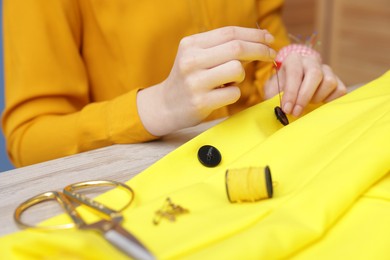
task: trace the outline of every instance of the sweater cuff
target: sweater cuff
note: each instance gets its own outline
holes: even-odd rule
[[[140,89],[135,89],[127,93],[120,96],[113,100],[109,105],[107,118],[108,120],[108,131],[109,137],[113,143],[138,143],[158,139],[159,137],[153,135],[148,132],[143,125],[138,113],[137,102],[137,94]]]

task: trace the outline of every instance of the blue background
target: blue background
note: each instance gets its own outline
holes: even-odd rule
[[[4,76],[3,71],[4,73],[3,64],[3,50],[2,45],[3,41],[2,24],[2,0],[0,0],[0,111],[3,111],[4,105]],[[12,169],[14,168],[8,159],[6,152],[4,138],[3,133],[1,130],[0,141],[0,172]]]

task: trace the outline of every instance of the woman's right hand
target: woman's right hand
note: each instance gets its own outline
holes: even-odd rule
[[[242,82],[245,77],[245,71],[242,62],[248,62],[256,60],[267,61],[273,61],[276,55],[275,51],[268,46],[274,41],[274,37],[265,30],[230,26],[186,37],[181,40],[173,67],[167,79],[158,85],[142,90],[138,94],[137,98],[138,112],[145,127],[152,135],[161,136],[180,129],[198,124],[216,109],[236,102],[240,96],[240,91],[236,84]]]

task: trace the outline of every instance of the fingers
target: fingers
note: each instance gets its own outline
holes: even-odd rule
[[[162,93],[160,102],[164,114],[168,116],[172,123],[169,131],[198,123],[205,118],[214,110],[220,107],[236,102],[240,96],[240,89],[233,85],[244,80],[245,72],[242,63],[257,60],[270,61],[275,58],[276,52],[268,46],[274,41],[274,37],[265,30],[230,26],[186,37],[181,40],[173,66],[166,80],[154,88]],[[142,93],[152,95],[147,90]],[[153,129],[162,129],[160,125]],[[220,85],[226,85],[220,89]],[[153,120],[152,124],[157,124]]]
[[[291,53],[285,60],[282,67],[285,73],[285,84],[283,88],[284,90],[284,94],[282,98],[282,108],[285,113],[290,114],[293,112],[297,98],[300,87],[304,76],[303,64],[299,54]]]
[[[226,62],[230,60],[251,61],[257,60],[266,61],[272,61],[276,58],[276,53],[274,50],[263,44],[248,42],[240,40],[234,40],[205,50],[198,56],[199,62],[205,68],[209,68]]]
[[[338,84],[338,80],[329,66],[325,65],[322,65],[323,77],[323,78],[320,84],[312,98],[312,102],[315,103],[319,103],[323,101],[337,88]]]
[[[231,61],[211,69],[199,71],[196,73],[191,75],[186,78],[186,84],[189,88],[193,94],[198,93],[206,93],[212,90],[220,87],[227,84],[232,83],[238,83],[242,82],[245,78],[245,70],[241,63],[236,60]]]
[[[202,69],[211,68],[227,62],[231,60],[250,61],[256,60],[271,61],[276,57],[276,52],[267,45],[268,43],[273,41],[273,37],[268,32],[257,29],[244,28],[238,27],[225,27],[219,29],[187,37],[182,40],[179,47],[181,60],[180,63],[189,70],[195,68]],[[270,36],[272,40],[268,39]]]
[[[303,80],[301,84],[295,85],[293,90],[296,97],[295,105],[292,110],[292,114],[295,116],[299,116],[303,111],[303,110],[308,104],[312,98],[316,90],[315,86],[319,86],[323,78],[323,72],[320,64],[313,59],[304,59],[302,62],[302,66],[304,77],[303,75]]]
[[[209,89],[213,89],[219,86],[229,83],[238,83],[242,82],[245,78],[245,70],[241,63],[237,60],[233,60],[211,69],[203,71],[202,75],[202,79],[200,83],[201,84]]]
[[[208,48],[223,44],[224,43],[235,40],[240,40],[249,42],[266,44],[266,45],[270,44],[274,41],[274,37],[267,31],[253,28],[248,28],[232,26],[225,27],[201,33],[188,37],[184,38],[182,42],[187,45],[192,46],[196,46],[202,48]]]
[[[277,86],[277,80],[276,75],[273,75],[265,84],[263,89],[264,93],[264,97],[265,99],[269,99],[278,94],[279,92],[279,90]]]
[[[324,102],[329,102],[333,100],[346,94],[347,93],[347,89],[344,83],[338,78],[337,79],[337,86],[335,90],[329,95],[324,100]]]
[[[317,60],[310,57],[303,57],[297,54],[290,54],[286,59],[283,65],[283,69],[285,73],[286,84],[284,88],[284,93],[282,101],[283,111],[297,117],[301,115],[305,107],[310,103],[314,103],[327,102],[346,94],[346,87],[333,72],[329,66],[321,64]]]
[[[207,105],[212,106],[210,109],[214,110],[214,109],[231,104],[235,103],[240,97],[241,93],[239,88],[236,86],[226,86],[228,87],[218,88],[210,92],[207,96],[205,102],[206,107]]]

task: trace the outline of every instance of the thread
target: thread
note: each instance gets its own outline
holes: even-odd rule
[[[274,60],[273,62],[276,75],[277,81],[278,92],[279,98],[280,107],[282,107],[281,92],[281,90],[280,85],[278,72],[280,65],[278,65],[278,63]]]
[[[237,202],[253,202],[272,197],[273,195],[273,190],[272,179],[270,170],[268,166],[264,167],[252,167],[236,169],[230,169],[226,171],[225,179],[227,195],[230,202],[234,203]]]

